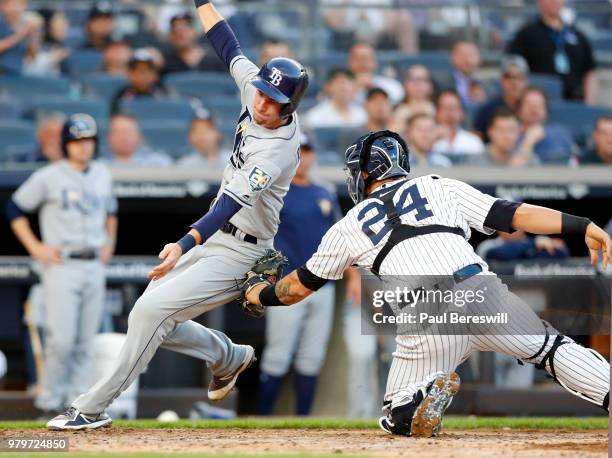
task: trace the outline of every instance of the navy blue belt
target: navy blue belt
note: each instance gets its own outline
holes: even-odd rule
[[[453,278],[456,283],[460,283],[482,272],[483,270],[480,264],[475,263],[466,266],[458,270],[453,273]]]
[[[256,244],[258,243],[258,239],[254,236],[250,235],[239,229],[236,226],[229,222],[227,222],[221,229],[222,232],[230,234],[236,237],[249,243]]]
[[[82,260],[94,260],[98,258],[98,254],[97,250],[91,249],[83,249],[85,250],[76,251],[69,253],[68,256],[69,259]]]

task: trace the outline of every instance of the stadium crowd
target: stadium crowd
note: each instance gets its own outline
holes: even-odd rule
[[[345,145],[361,131],[391,128],[403,134],[414,148],[413,162],[442,167],[456,164],[509,166],[612,163],[612,117],[607,109],[592,106],[597,99],[597,71],[593,50],[585,34],[563,19],[564,0],[539,0],[539,17],[521,27],[506,43],[497,78],[483,79],[481,49],[472,41],[456,39],[442,67],[419,60],[418,14],[405,10],[342,8],[322,7],[321,13],[329,41],[336,46],[333,63],[310,62],[314,81],[301,110],[303,127],[312,133],[320,151],[319,164],[340,164]],[[193,13],[175,2],[168,2],[157,9],[155,28],[147,28],[143,11],[128,9],[120,2],[97,2],[81,14],[83,21],[75,23],[76,13],[50,7],[30,9],[28,0],[0,0],[0,162],[51,162],[59,157],[59,127],[63,116],[84,111],[95,117],[101,131],[100,155],[108,163],[121,166],[222,165],[234,138],[231,130],[240,104],[231,80],[194,21]],[[293,43],[265,35],[255,16],[239,13],[234,1],[218,1],[243,43],[259,43],[258,48],[245,50],[261,63],[276,55],[294,56]],[[138,33],[127,33],[125,25],[127,17],[139,20]],[[529,46],[536,41],[546,46]]]

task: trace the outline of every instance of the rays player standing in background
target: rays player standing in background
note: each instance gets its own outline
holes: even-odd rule
[[[612,256],[612,243],[608,234],[589,220],[542,207],[497,199],[459,181],[432,175],[409,179],[408,146],[395,132],[383,131],[361,137],[346,153],[346,168],[349,178],[349,192],[356,206],[328,231],[315,254],[302,266],[273,285],[269,285],[263,276],[251,274],[243,289],[248,303],[276,306],[292,304],[304,299],[331,280],[340,279],[347,268],[354,265],[369,269],[384,280],[384,277],[442,275],[453,277],[453,289],[462,284],[480,284],[487,279],[487,306],[509,313],[515,319],[509,327],[496,329],[503,332],[474,335],[397,335],[397,346],[388,378],[384,404],[385,415],[379,421],[381,428],[390,433],[431,437],[440,433],[443,414],[460,386],[455,368],[476,350],[500,352],[545,370],[569,392],[609,410],[610,364],[594,350],[583,347],[539,319],[532,309],[506,288],[468,243],[472,229],[491,235],[496,230],[507,232],[521,230],[536,234],[583,234],[593,264],[597,264],[600,250],[604,269]]]
[[[309,82],[305,68],[293,59],[273,58],[260,69],[245,57],[230,27],[209,1],[196,0],[196,7],[209,41],[230,72],[240,90],[242,105],[230,164],[224,170],[221,185],[214,203],[209,212],[191,226],[191,230],[177,242],[166,244],[159,256],[162,262],[149,273],[151,282],[130,313],[126,340],[115,367],[84,394],[73,401],[70,408],[46,424],[51,429],[94,429],[111,424],[111,419],[104,411],[132,382],[146,367],[159,346],[204,360],[213,374],[207,394],[211,400],[222,400],[233,388],[240,373],[255,361],[254,348],[248,345],[236,345],[222,332],[207,328],[191,320],[207,311],[236,299],[241,294],[237,282],[273,245],[283,201],[299,163],[299,122],[295,112]],[[141,230],[155,230],[144,226]]]
[[[37,170],[16,190],[8,204],[7,211],[12,230],[34,260],[41,264],[44,311],[44,372],[35,404],[44,417],[65,407],[93,381],[89,378],[93,339],[99,330],[103,314],[105,291],[105,264],[109,262],[114,250],[117,228],[117,202],[112,193],[112,178],[109,170],[103,165],[93,160],[97,145],[97,129],[94,119],[87,115],[78,114],[70,117],[64,125],[62,133],[62,147],[65,159]],[[38,212],[42,237],[40,241],[32,230],[25,214]]]
[[[304,301],[292,308],[269,308],[266,314],[266,343],[262,356],[259,392],[259,415],[268,415],[272,413],[283,379],[294,361],[296,411],[297,415],[309,415],[313,404],[318,376],[324,362],[333,321],[335,290],[333,284],[328,284]],[[293,270],[303,264],[315,251],[324,234],[342,216],[335,196],[326,188],[311,182],[310,171],[315,161],[315,150],[310,138],[303,133],[301,140],[301,160],[280,214],[280,225],[275,240],[275,247],[289,259],[289,269]]]

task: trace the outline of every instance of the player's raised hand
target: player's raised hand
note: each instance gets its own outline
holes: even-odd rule
[[[35,259],[40,262],[44,264],[58,264],[62,262],[62,258],[59,248],[53,247],[40,243],[34,247],[30,255]]]
[[[148,273],[148,279],[157,280],[165,276],[168,272],[172,270],[182,255],[182,248],[176,243],[170,243],[165,245],[165,246],[158,256],[163,262],[161,263]]]
[[[612,257],[612,242],[610,236],[601,228],[593,223],[589,223],[585,236],[585,241],[590,251],[591,263],[596,266],[598,262],[598,256],[600,249],[602,252],[602,265],[604,269],[607,269],[609,261]]]

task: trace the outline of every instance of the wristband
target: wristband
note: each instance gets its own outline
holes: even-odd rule
[[[286,306],[279,299],[276,294],[275,289],[275,285],[273,284],[265,287],[259,294],[259,298],[260,304],[266,307],[279,306]]]
[[[564,213],[562,213],[561,234],[578,234],[585,235],[588,225],[592,222],[588,218],[580,217]]]
[[[211,2],[208,0],[194,0],[194,1],[196,8],[198,8]]]
[[[196,246],[196,241],[194,236],[190,234],[186,234],[186,235],[176,242],[181,248],[183,254],[187,253],[189,250]]]

